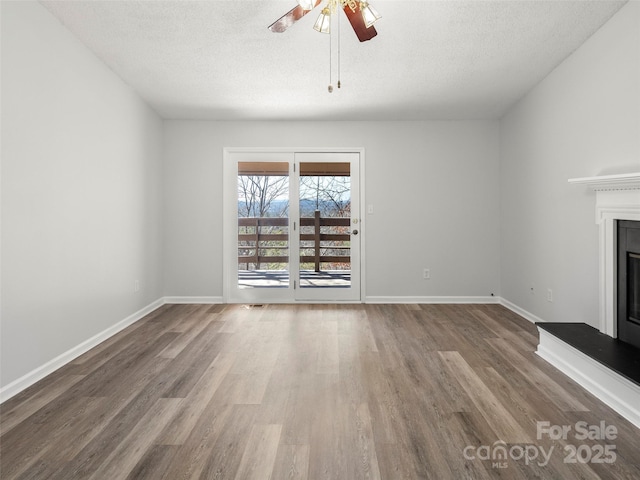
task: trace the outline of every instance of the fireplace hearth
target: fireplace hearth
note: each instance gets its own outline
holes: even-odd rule
[[[599,226],[599,320],[597,329],[585,324],[563,323],[559,324],[539,323],[538,328],[540,338],[537,353],[616,411],[640,429],[640,346],[636,341],[640,325],[638,285],[640,281],[640,223],[640,172],[626,174],[570,179],[569,184],[588,186],[596,192],[596,222]],[[624,279],[619,283],[619,276],[624,270]],[[618,309],[619,305],[625,305],[623,313]],[[618,322],[623,317],[626,323]],[[622,233],[618,228],[626,228]]]

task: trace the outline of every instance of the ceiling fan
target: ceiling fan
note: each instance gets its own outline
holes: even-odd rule
[[[340,8],[344,11],[360,43],[371,39],[378,34],[372,24],[382,17],[366,1],[352,0],[328,0],[327,4],[322,10],[320,15],[314,25],[314,29],[322,33],[330,33],[330,16]],[[292,9],[267,28],[273,32],[279,33],[283,32],[320,4],[323,0],[298,0],[298,5]]]

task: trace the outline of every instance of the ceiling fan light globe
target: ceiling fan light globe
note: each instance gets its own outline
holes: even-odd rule
[[[330,33],[330,19],[331,13],[328,8],[324,8],[315,23],[313,28],[317,31],[321,33]]]
[[[315,0],[298,0],[298,4],[305,10],[312,10],[315,6]]]
[[[371,27],[375,22],[381,18],[381,16],[367,1],[360,2],[360,7],[366,28]]]

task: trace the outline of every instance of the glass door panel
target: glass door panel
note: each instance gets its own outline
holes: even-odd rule
[[[301,162],[299,172],[299,195],[300,233],[299,237],[300,259],[299,269],[300,277],[300,288],[349,288],[351,284],[351,258],[350,253],[351,233],[351,191],[350,162]]]
[[[237,289],[289,288],[290,282],[289,241],[289,162],[251,162],[239,161],[237,172]]]
[[[342,153],[322,152],[320,153],[296,153],[297,177],[296,182],[299,232],[296,236],[298,243],[298,287],[296,291],[296,300],[315,300],[360,301],[360,277],[359,196],[359,153]]]

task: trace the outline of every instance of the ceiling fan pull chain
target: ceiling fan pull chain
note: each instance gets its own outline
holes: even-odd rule
[[[333,92],[332,77],[332,53],[333,49],[332,45],[333,29],[331,28],[333,21],[333,16],[334,18],[333,11],[332,11],[330,16],[329,19],[330,28],[329,29],[329,41],[330,53],[329,58],[330,56],[329,67],[329,81],[328,92],[331,93]]]
[[[340,71],[340,16],[337,12],[336,16],[337,44],[337,88],[339,89],[341,88]]]

